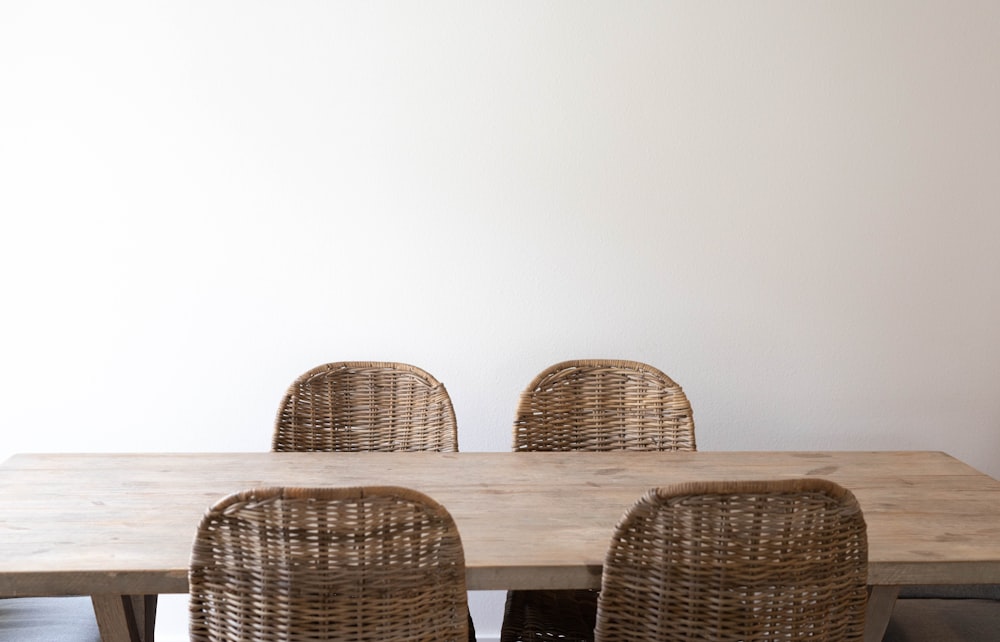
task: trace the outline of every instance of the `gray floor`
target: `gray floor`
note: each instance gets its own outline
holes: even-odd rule
[[[997,642],[1000,638],[1000,601],[981,599],[952,599],[915,598],[897,600],[887,631],[882,642]]]
[[[90,597],[59,597],[57,598],[18,598],[0,599],[0,641],[7,642],[100,642],[100,637]]]

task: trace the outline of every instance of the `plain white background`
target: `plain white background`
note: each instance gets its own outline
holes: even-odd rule
[[[456,407],[463,451],[507,450],[517,394],[539,369],[569,357],[633,358],[661,367],[683,385],[694,405],[700,449],[940,449],[1000,476],[1000,4],[989,1],[761,2],[377,2],[68,2],[8,0],[0,5],[0,270],[3,300],[0,365],[4,457],[19,451],[267,451],[274,414],[283,390],[302,370],[333,360],[395,360],[421,365],[447,384]],[[157,638],[166,642],[186,639],[185,596],[163,597]],[[502,593],[473,594],[476,625],[485,640],[499,632]]]

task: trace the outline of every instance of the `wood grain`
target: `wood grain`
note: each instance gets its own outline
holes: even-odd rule
[[[187,563],[196,524],[208,506],[223,495],[253,486],[311,486],[400,485],[418,489],[443,503],[454,516],[464,541],[469,589],[598,588],[601,565],[612,529],[627,507],[650,487],[686,481],[770,479],[808,476],[832,479],[855,492],[868,522],[871,585],[1000,583],[1000,483],[942,452],[414,453],[34,454],[15,455],[0,467],[0,596],[63,594],[147,594],[187,592]]]

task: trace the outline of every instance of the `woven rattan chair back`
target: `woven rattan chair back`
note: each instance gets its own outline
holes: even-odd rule
[[[316,367],[300,376],[288,389],[278,410],[272,444],[273,451],[457,451],[457,424],[451,399],[444,385],[424,370],[408,364],[383,362],[337,362]]]
[[[218,501],[201,520],[193,546],[189,573],[191,641],[198,642],[325,640],[433,642],[467,640],[467,606],[464,557],[458,530],[446,509],[418,491],[394,487],[362,488],[271,488],[246,490]]]
[[[521,394],[513,429],[513,451],[696,451],[695,428],[691,406],[681,387],[663,372],[652,366],[634,360],[569,360],[553,365],[538,374]],[[532,640],[559,640],[563,642],[590,642],[593,638],[597,599],[596,591],[534,591],[515,590],[507,592],[500,642],[524,642]]]
[[[574,360],[553,365],[539,374],[521,394],[514,425],[514,451],[543,451],[682,450],[691,451],[696,449],[694,421],[691,406],[681,387],[660,370],[640,362],[620,360]]]
[[[604,563],[595,634],[597,642],[724,640],[770,641],[807,639],[819,642],[839,642],[863,639],[867,573],[867,543],[864,517],[852,493],[833,483],[819,478],[765,482],[694,483],[649,491],[629,510],[616,528]]]

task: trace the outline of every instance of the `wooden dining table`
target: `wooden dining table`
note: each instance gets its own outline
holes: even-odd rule
[[[689,481],[772,479],[815,477],[831,479],[855,492],[868,525],[870,586],[866,640],[880,641],[899,588],[911,584],[1000,584],[1000,482],[945,453],[920,451],[874,452],[701,452],[685,453],[612,452],[516,453],[201,453],[91,454],[17,454],[0,465],[0,597],[92,595],[104,642],[152,642],[157,594],[187,593],[187,569],[195,527],[209,505],[229,493],[252,487],[396,485],[417,489],[440,501],[452,514],[462,535],[470,590],[599,588],[605,551],[614,526],[628,507],[648,488]]]

